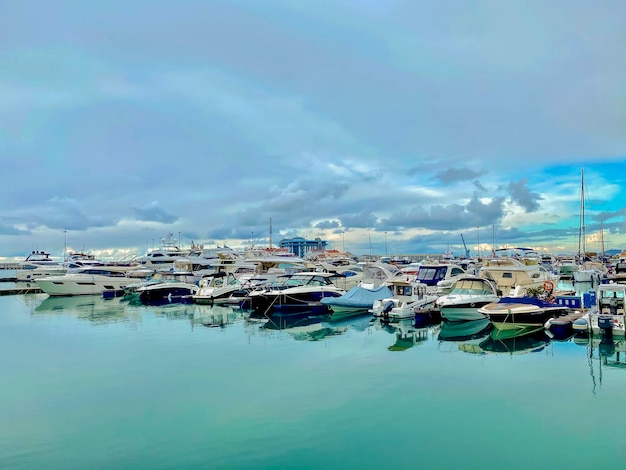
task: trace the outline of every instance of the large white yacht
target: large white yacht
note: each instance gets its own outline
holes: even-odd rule
[[[25,259],[18,264],[18,268],[16,271],[16,280],[21,281],[28,282],[44,276],[64,274],[68,269],[61,262],[54,260],[50,254],[44,251],[32,251]]]
[[[132,273],[138,268],[125,266],[85,266],[83,267],[69,269],[67,273],[62,275],[50,276],[43,277],[36,279],[37,286],[45,293],[52,296],[62,296],[102,294],[107,291],[121,291],[128,285],[137,283],[137,277],[133,277]]]
[[[184,258],[189,253],[183,250],[177,245],[172,233],[169,233],[166,237],[161,239],[161,247],[156,249],[150,250],[143,256],[137,258],[137,262],[143,265],[147,268],[155,270],[167,270],[174,267],[174,262],[179,259]]]

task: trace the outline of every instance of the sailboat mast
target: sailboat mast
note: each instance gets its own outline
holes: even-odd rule
[[[584,169],[581,169],[581,186],[580,209],[579,231],[579,235],[578,252],[579,262],[583,262],[582,261],[586,252],[585,241],[585,205],[584,182]]]

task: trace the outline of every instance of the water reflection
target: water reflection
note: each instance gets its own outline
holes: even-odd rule
[[[245,312],[242,310],[229,305],[201,305],[197,304],[194,306],[193,313],[192,324],[208,327],[218,327],[223,328],[231,325],[239,321],[243,321],[245,317]]]
[[[542,351],[551,341],[542,325],[537,327],[531,327],[503,330],[498,329],[494,327],[487,338],[478,345],[484,351],[490,353],[523,354]]]
[[[328,315],[316,315],[312,312],[306,312],[290,313],[276,312],[269,316],[256,316],[252,313],[248,318],[249,321],[259,323],[259,332],[271,334],[278,331],[283,331],[287,333],[295,339],[301,341],[318,341],[325,338],[343,334],[348,328],[344,325],[337,322],[333,324],[328,322]]]
[[[34,308],[33,313],[40,314],[70,313],[80,319],[96,323],[104,323],[126,321],[141,321],[141,315],[139,312],[129,311],[125,308],[125,304],[121,302],[119,298],[105,299],[101,296],[88,296],[50,296],[43,299],[39,305]]]
[[[423,344],[434,334],[439,330],[439,324],[424,326],[416,326],[414,318],[403,319],[392,322],[384,321],[377,317],[372,323],[375,329],[385,331],[395,336],[395,343],[387,348],[390,351],[404,351],[417,345]]]

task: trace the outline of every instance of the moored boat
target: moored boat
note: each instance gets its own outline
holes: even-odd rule
[[[478,311],[479,308],[490,303],[499,301],[499,297],[496,285],[490,280],[476,276],[466,275],[459,278],[454,285],[450,293],[439,297],[436,302],[437,306],[441,313],[442,318],[449,321],[465,321],[482,319],[487,318],[486,314]]]
[[[559,304],[550,302],[534,297],[502,297],[499,301],[488,304],[478,309],[479,312],[488,316],[489,318],[499,330],[513,329],[518,330],[527,327],[539,327],[543,328],[546,321],[550,318],[571,313],[571,308]]]

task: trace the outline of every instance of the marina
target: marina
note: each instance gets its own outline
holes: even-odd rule
[[[624,337],[610,339],[584,336],[552,337],[540,327],[521,335],[506,330],[496,331],[488,319],[418,325],[411,318],[387,323],[367,312],[337,321],[305,312],[266,318],[234,306],[184,303],[156,306],[131,303],[120,297],[105,298],[101,295],[60,296],[32,293],[0,296],[0,353],[4,383],[0,390],[0,468],[340,468],[621,468],[626,454],[615,420],[626,388],[626,349]],[[520,456],[519,443],[527,450]]]

